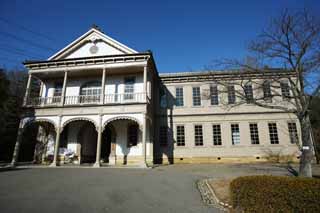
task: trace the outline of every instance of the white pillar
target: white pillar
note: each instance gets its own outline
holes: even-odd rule
[[[28,105],[27,104],[29,97],[31,88],[31,84],[32,76],[29,72],[28,78],[26,90],[24,100],[24,105]]]
[[[62,91],[61,104],[59,105],[63,106],[64,105],[65,95],[66,91],[67,79],[68,72],[66,71],[65,70],[63,84]]]
[[[100,103],[103,104],[104,104],[105,89],[105,85],[106,73],[106,68],[103,68],[102,78],[101,85],[101,92]]]
[[[14,150],[12,159],[11,164],[11,166],[15,166],[18,160],[19,152],[19,150],[22,138],[23,130],[23,121],[21,118],[20,122],[19,127],[17,134],[17,137]]]
[[[99,124],[97,132],[98,136],[97,134],[97,142],[96,157],[96,161],[94,165],[94,167],[100,167],[100,162],[101,150],[101,146],[102,130],[102,115],[99,115]]]
[[[147,151],[146,148],[146,130],[147,132],[146,123],[146,115],[144,112],[143,116],[143,120],[142,133],[142,148],[143,162],[145,167],[147,165],[146,152]]]
[[[57,165],[57,163],[59,155],[59,147],[60,141],[61,125],[61,116],[59,116],[59,119],[56,131],[56,137],[55,144],[54,153],[54,157],[53,161],[50,166],[52,167],[56,167]]]
[[[143,84],[143,89],[145,100],[146,102],[147,100],[147,65],[144,66],[143,78],[144,86]]]

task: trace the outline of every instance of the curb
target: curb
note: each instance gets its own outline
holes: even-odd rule
[[[201,195],[202,201],[207,205],[215,207],[225,212],[229,212],[230,208],[232,208],[232,206],[223,202],[220,201],[210,186],[208,182],[213,179],[203,179],[205,180],[200,180],[197,182],[197,186],[199,191]]]

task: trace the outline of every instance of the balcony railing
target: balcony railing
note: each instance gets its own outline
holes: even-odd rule
[[[64,102],[62,104],[62,97],[60,96],[48,97],[42,97],[28,98],[27,102],[26,103],[27,106],[34,106],[38,107],[45,106],[59,106],[64,105],[62,106],[79,105],[98,105],[119,104],[142,103],[144,103],[149,102],[149,98],[147,97],[145,93],[125,93],[123,94],[106,94],[102,99],[102,95],[87,95],[71,96],[67,96],[64,98]]]

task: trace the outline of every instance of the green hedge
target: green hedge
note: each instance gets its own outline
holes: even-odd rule
[[[237,210],[247,212],[315,212],[320,213],[320,180],[309,178],[286,177],[270,176],[246,176],[237,178],[231,182],[230,187],[232,206]]]

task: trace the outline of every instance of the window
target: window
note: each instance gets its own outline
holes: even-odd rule
[[[185,129],[183,125],[178,125],[180,126],[176,126],[177,138],[177,146],[185,146]]]
[[[134,146],[136,146],[138,141],[138,129],[139,129],[137,124],[129,124],[128,127],[128,142],[127,146],[129,147]]]
[[[228,103],[230,104],[234,104],[235,102],[236,97],[235,96],[235,87],[233,85],[229,85],[227,88],[228,96]]]
[[[62,83],[55,83],[54,90],[53,98],[52,99],[52,103],[60,103],[62,94],[62,87],[63,87]]]
[[[279,144],[279,141],[278,136],[277,127],[276,123],[269,123],[268,125],[269,129],[269,133],[270,141],[271,144]]]
[[[202,146],[203,144],[203,136],[202,125],[196,125],[194,126],[195,136],[195,145],[198,146]]]
[[[239,124],[231,124],[231,129],[232,143],[233,145],[240,144],[240,133]]]
[[[259,138],[258,125],[256,123],[252,123],[250,124],[249,125],[250,130],[251,144],[259,144]]]
[[[221,134],[221,128],[220,124],[215,124],[212,126],[213,132],[213,145],[222,145]]]
[[[134,90],[135,78],[133,77],[128,77],[130,78],[125,78],[124,83],[125,83],[124,94],[124,100],[132,100],[134,97]]]
[[[298,136],[296,124],[295,122],[289,122],[288,125],[288,129],[289,133],[290,141],[292,144],[297,144],[299,140],[298,141]]]
[[[167,132],[168,134],[168,130],[167,126],[161,126],[160,129],[160,136],[159,138],[160,142],[160,146],[167,146],[168,142],[167,144],[168,140],[168,136],[167,138],[168,135]]]
[[[269,81],[264,81],[262,86],[263,88],[263,96],[265,101],[269,102],[273,101],[272,100],[271,85]]]
[[[97,81],[93,81],[95,82],[89,82],[83,85],[80,90],[80,103],[89,103],[98,102],[100,101],[101,89],[101,83]]]
[[[210,88],[211,104],[212,105],[218,105],[219,103],[218,94],[218,90],[217,85],[213,85],[215,86],[211,86]]]
[[[283,100],[286,100],[290,98],[290,93],[289,86],[288,82],[284,81],[283,80],[280,84],[281,90],[281,92]]]
[[[247,104],[248,103],[253,103],[253,98],[254,100],[253,95],[253,90],[252,85],[247,83],[244,87],[245,96]]]
[[[193,106],[201,106],[201,98],[200,91],[200,87],[194,87],[192,88],[193,90]]]
[[[181,86],[180,88],[176,88],[176,106],[183,106],[184,104],[183,93],[183,89]]]

